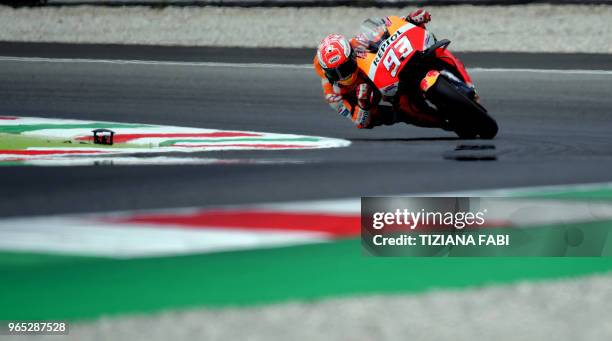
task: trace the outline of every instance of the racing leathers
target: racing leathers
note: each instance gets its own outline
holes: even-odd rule
[[[368,82],[367,76],[358,71],[357,79],[351,85],[343,85],[339,83],[333,83],[328,80],[318,62],[315,56],[314,63],[314,67],[317,73],[321,78],[321,82],[326,102],[341,116],[346,117],[352,120],[357,128],[372,128],[374,121],[372,115],[375,115],[367,108],[371,106],[369,102],[371,95],[371,86]],[[352,38],[351,44],[354,43]]]
[[[378,91],[374,91],[375,87],[369,79],[361,70],[357,69],[358,74],[354,82],[347,84],[343,82],[333,82],[328,79],[315,56],[313,65],[317,73],[320,77],[325,100],[339,115],[351,119],[358,129],[369,129],[383,124],[388,125],[401,122],[427,127],[444,127],[445,123],[438,118],[427,114],[410,102],[405,96],[398,99],[397,103],[403,114],[394,110],[390,103],[386,103]],[[429,22],[430,16],[428,12],[422,10],[418,10],[404,17],[393,16],[382,19],[381,22],[385,22],[400,20],[425,28],[425,23]],[[462,64],[445,48],[438,52],[440,59],[456,67],[468,85],[472,83]],[[360,52],[368,47],[369,42],[365,41],[362,34],[350,39],[350,44],[353,50],[352,58],[360,58]]]

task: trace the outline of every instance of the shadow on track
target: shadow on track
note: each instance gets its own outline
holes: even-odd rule
[[[457,141],[462,140],[458,137],[418,137],[414,138],[362,138],[350,139],[350,141],[355,142],[413,142],[436,141]]]

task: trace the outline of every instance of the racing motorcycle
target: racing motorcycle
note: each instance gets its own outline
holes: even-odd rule
[[[474,138],[491,139],[495,137],[498,131],[498,125],[483,106],[479,104],[477,95],[464,68],[457,65],[459,61],[446,49],[451,42],[445,39],[438,41],[432,33],[425,29],[402,20],[397,16],[383,19],[368,19],[362,25],[362,39],[366,41],[367,48],[357,57],[357,66],[370,80],[376,89],[377,95],[392,105],[394,111],[402,115],[410,116],[403,103],[411,103],[412,108],[411,112],[417,111],[445,123],[445,129],[454,131],[460,138],[470,139]]]

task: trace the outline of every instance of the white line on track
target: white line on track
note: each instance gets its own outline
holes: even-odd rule
[[[18,57],[0,56],[0,61],[25,62],[71,63],[93,63],[106,64],[129,65],[148,65],[171,66],[190,66],[213,67],[244,68],[261,68],[265,69],[269,68],[298,69],[308,69],[312,68],[312,64],[292,64],[270,63],[235,63],[213,62],[195,62],[173,61],[135,60],[105,59],[67,58]],[[545,69],[523,68],[488,68],[477,67],[468,69],[473,72],[511,72],[534,73],[563,74],[607,75],[612,75],[612,70],[596,70],[574,69]]]
[[[280,68],[303,69],[313,68],[311,64],[288,64],[266,63],[234,63],[212,62],[196,62],[174,61],[133,60],[96,59],[74,58],[52,58],[30,57],[14,57],[0,56],[0,61],[31,62],[67,63],[92,63],[111,64],[128,65],[132,64],[141,65],[181,66],[223,67],[240,68]]]

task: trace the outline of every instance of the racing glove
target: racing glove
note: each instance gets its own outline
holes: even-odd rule
[[[326,94],[325,98],[327,102],[333,110],[334,110],[341,116],[346,117],[350,117],[351,113],[351,111],[345,104],[341,95],[337,94]]]
[[[431,16],[429,12],[424,10],[425,9],[417,9],[416,11],[412,12],[406,16],[406,19],[411,23],[418,26],[423,27],[425,26],[425,24],[431,21]]]

